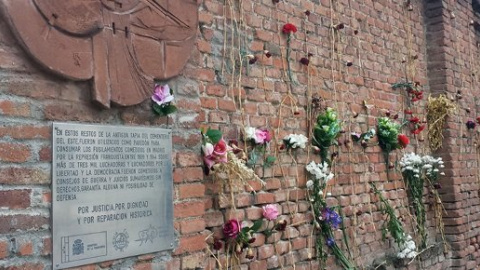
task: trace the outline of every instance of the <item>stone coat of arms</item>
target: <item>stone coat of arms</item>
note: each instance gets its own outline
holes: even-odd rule
[[[178,75],[186,63],[194,45],[198,22],[198,5],[196,0],[0,0],[0,5],[3,16],[9,24],[20,43],[31,56],[47,69],[67,78],[75,80],[92,80],[92,96],[94,100],[106,107],[110,107],[111,103],[126,106],[140,103],[152,94],[154,79],[163,80]]]

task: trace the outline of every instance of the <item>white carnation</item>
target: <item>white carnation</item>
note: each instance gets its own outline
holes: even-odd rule
[[[245,134],[244,134],[247,140],[254,139],[255,139],[255,135],[256,129],[253,127],[246,127],[245,130]]]

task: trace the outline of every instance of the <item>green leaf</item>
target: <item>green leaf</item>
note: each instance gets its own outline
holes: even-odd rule
[[[171,114],[177,111],[177,110],[176,106],[172,105],[173,104],[169,104],[163,107],[163,111],[165,115]]]
[[[254,150],[250,152],[248,161],[247,162],[247,166],[252,167],[256,164],[258,159],[258,155],[257,155],[255,150]]]
[[[261,219],[257,220],[256,220],[252,226],[251,225],[250,230],[255,231],[253,232],[257,232],[259,230],[263,223],[263,220]]]
[[[177,109],[174,105],[170,104],[166,105],[159,105],[155,103],[154,103],[152,107],[155,113],[160,116],[166,116],[177,111]]]
[[[152,108],[155,113],[161,116],[164,116],[162,109],[163,108],[159,105],[155,103],[154,102]]]
[[[276,157],[272,156],[267,156],[266,160],[265,161],[265,166],[267,167],[271,167],[274,163],[276,161]]]
[[[210,129],[206,132],[206,135],[211,141],[214,144],[218,143],[221,140],[222,136],[223,136],[221,131],[220,130]]]

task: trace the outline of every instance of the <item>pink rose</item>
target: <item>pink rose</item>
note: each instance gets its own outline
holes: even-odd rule
[[[271,134],[270,133],[268,130],[264,130],[258,129],[255,132],[255,136],[254,138],[256,143],[259,144],[264,144],[270,142],[271,138]]]
[[[226,237],[236,239],[241,230],[241,224],[236,219],[232,219],[225,223],[223,227],[223,232]]]
[[[213,153],[217,156],[222,156],[226,155],[227,150],[227,146],[225,141],[222,139],[214,146]]]
[[[268,221],[275,220],[278,216],[279,214],[277,206],[273,204],[269,204],[264,206],[263,207],[263,215],[265,219],[270,220]]]
[[[173,95],[171,95],[169,86],[167,85],[161,85],[155,84],[154,94],[152,96],[152,100],[159,105],[162,105],[170,102],[174,99]]]
[[[213,145],[211,143],[207,143],[201,147],[204,155],[204,161],[209,169],[211,169],[215,164],[220,163],[225,163],[228,161],[227,158],[227,146],[224,140],[222,138],[217,144]]]

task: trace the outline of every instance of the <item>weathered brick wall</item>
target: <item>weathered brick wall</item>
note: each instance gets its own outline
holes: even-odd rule
[[[470,1],[411,1],[411,7],[402,0],[304,0],[275,2],[271,0],[198,0],[200,21],[196,46],[182,75],[167,82],[173,88],[179,111],[167,120],[152,114],[149,101],[127,108],[101,109],[91,102],[89,83],[64,80],[48,73],[28,57],[15,40],[4,21],[0,18],[0,269],[51,269],[50,185],[51,181],[51,123],[55,121],[125,125],[150,125],[172,128],[174,133],[174,221],[177,239],[175,250],[81,267],[76,269],[214,269],[215,261],[206,251],[206,239],[210,234],[221,235],[221,227],[227,219],[255,220],[262,217],[261,206],[270,203],[277,204],[289,225],[284,233],[276,233],[266,240],[262,233],[255,236],[254,260],[242,259],[242,269],[320,269],[315,256],[312,216],[305,187],[305,164],[314,157],[313,151],[300,151],[293,157],[279,150],[282,137],[291,133],[309,134],[308,108],[314,97],[322,98],[321,105],[336,108],[346,132],[340,139],[341,145],[331,151],[339,151],[334,168],[336,176],[329,204],[342,206],[354,261],[361,270],[383,263],[397,249],[392,241],[383,241],[380,228],[384,220],[377,199],[370,191],[369,182],[374,182],[399,213],[408,232],[413,233],[414,226],[408,211],[408,201],[401,175],[393,170],[388,173],[380,148],[374,143],[366,149],[351,141],[345,145],[351,131],[363,132],[375,126],[377,118],[389,111],[402,117],[406,102],[406,93],[391,88],[391,84],[408,78],[419,82],[429,94],[445,93],[454,98],[459,90],[463,98],[457,101],[458,110],[448,121],[445,131],[444,148],[437,153],[447,162],[441,193],[445,208],[445,234],[451,249],[443,253],[442,239],[436,231],[432,209],[428,207],[429,249],[406,269],[474,269],[480,262],[480,239],[477,156],[474,132],[466,131],[465,122],[476,117],[480,109],[475,93],[478,86],[476,60],[478,56],[477,35],[469,20],[477,20]],[[223,196],[211,177],[204,176],[200,151],[201,141],[199,129],[202,125],[222,130],[226,139],[240,139],[242,126],[265,127],[275,133],[269,150],[278,157],[274,167],[256,171],[265,178],[266,186],[252,180],[234,195],[235,209],[227,196]],[[281,29],[286,22],[295,24],[299,30],[292,38],[290,59],[294,82],[290,82],[286,70],[286,38]],[[416,139],[411,136],[412,146],[391,156],[392,160],[399,160],[405,151],[428,153],[425,133]],[[426,115],[425,100],[415,105],[414,113],[422,118]],[[335,32],[332,40],[331,24],[344,23],[345,28]],[[327,269],[340,269],[331,255]],[[249,65],[246,54],[258,57],[258,62]],[[298,61],[312,53],[308,67]],[[268,50],[273,57],[266,57],[264,50]]]

